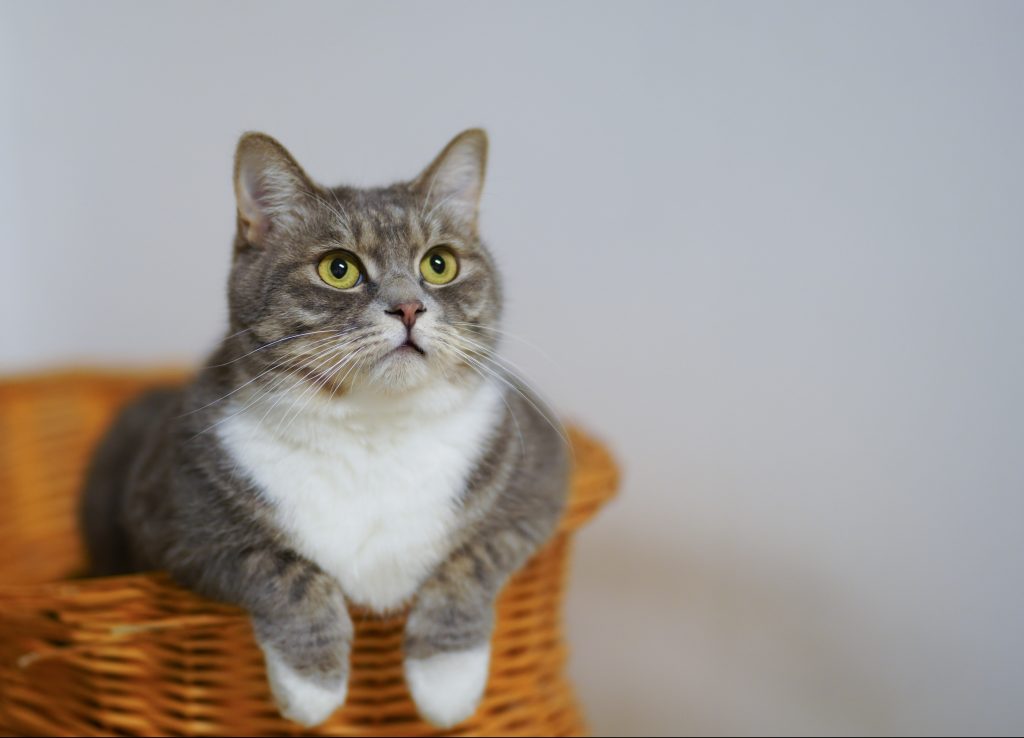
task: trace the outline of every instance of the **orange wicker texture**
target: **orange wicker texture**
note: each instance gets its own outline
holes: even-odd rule
[[[117,408],[147,385],[180,379],[180,373],[148,374],[67,373],[0,381],[0,734],[57,735],[440,735],[418,718],[403,681],[401,645],[403,616],[381,619],[354,611],[357,624],[348,701],[325,725],[309,732],[279,717],[270,698],[261,657],[247,619],[239,610],[195,597],[158,574],[99,579],[68,579],[83,569],[83,553],[75,518],[76,499],[90,451]],[[605,449],[575,429],[571,434],[576,461],[571,502],[557,536],[507,586],[500,599],[488,691],[477,714],[456,728],[454,735],[581,735],[586,729],[564,673],[566,654],[560,617],[570,535],[615,492],[618,471]]]

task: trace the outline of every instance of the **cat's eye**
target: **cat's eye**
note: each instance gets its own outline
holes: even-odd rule
[[[336,251],[328,254],[322,258],[318,266],[318,274],[325,283],[338,289],[350,289],[361,283],[363,279],[363,274],[355,257],[347,252],[341,251]]]
[[[458,262],[454,253],[446,247],[440,246],[429,250],[420,263],[420,271],[424,279],[429,283],[437,285],[446,284],[454,280],[458,273]]]

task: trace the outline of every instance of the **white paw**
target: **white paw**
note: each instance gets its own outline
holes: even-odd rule
[[[283,717],[307,727],[312,727],[323,723],[337,709],[344,704],[347,693],[347,679],[334,686],[302,676],[290,667],[271,648],[264,648],[267,676],[279,710]]]
[[[440,653],[424,659],[406,659],[405,664],[405,678],[420,715],[435,726],[441,728],[450,728],[471,716],[475,711],[483,694],[488,674],[490,647],[486,645],[475,649],[453,652]]]

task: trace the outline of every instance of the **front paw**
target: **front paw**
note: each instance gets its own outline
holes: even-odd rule
[[[471,716],[476,710],[484,691],[488,675],[490,649],[489,644],[468,650],[440,652],[423,659],[408,658],[405,662],[405,677],[414,701],[421,716],[438,728],[450,728]]]
[[[347,693],[347,678],[322,681],[301,674],[292,668],[273,649],[265,648],[264,652],[268,679],[279,710],[282,716],[307,728],[319,725],[327,720],[345,701]]]

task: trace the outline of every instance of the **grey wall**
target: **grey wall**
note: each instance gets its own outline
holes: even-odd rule
[[[0,4],[0,369],[198,360],[220,332],[233,212],[229,174],[233,143],[243,129],[263,129],[282,139],[314,175],[328,182],[379,183],[414,174],[458,129],[485,124],[494,145],[482,224],[508,277],[508,328],[545,351],[512,341],[507,350],[561,408],[611,441],[627,472],[622,499],[581,537],[569,615],[579,689],[599,732],[1018,732],[1024,729],[1024,542],[1024,391],[1024,301],[1019,284],[1024,273],[1024,5],[1017,3],[597,3],[441,4],[95,3]]]

